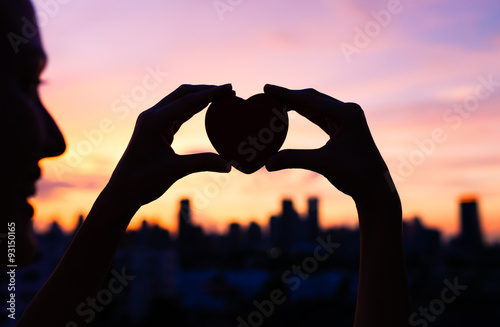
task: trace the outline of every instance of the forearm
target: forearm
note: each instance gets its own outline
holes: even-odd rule
[[[129,222],[138,208],[129,208],[106,188],[98,197],[86,219],[75,236],[57,267],[32,301],[19,321],[18,326],[48,325],[55,326],[65,326],[69,322],[74,320],[77,324],[67,326],[83,326],[85,317],[77,314],[76,309],[82,303],[86,302],[87,297],[95,297],[101,287],[121,239],[127,228]]]
[[[359,219],[361,246],[358,294],[355,321],[355,327],[374,326],[394,327],[407,326],[411,307],[410,303],[402,239],[402,213],[400,200],[397,192],[382,187],[374,190],[372,198],[356,201]]]

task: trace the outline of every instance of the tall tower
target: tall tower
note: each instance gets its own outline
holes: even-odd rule
[[[283,235],[281,225],[281,221],[279,217],[280,216],[272,216],[269,220],[270,239],[272,248],[273,247],[277,247],[281,248],[282,246],[282,241]]]
[[[185,259],[189,257],[192,253],[191,234],[191,216],[190,203],[188,199],[184,199],[180,201],[180,206],[178,218],[178,249],[179,259],[181,260],[181,264],[185,263]]]
[[[295,209],[293,203],[291,199],[283,199],[282,202],[282,212],[280,216],[281,230],[282,235],[281,239],[282,243],[281,245],[283,252],[288,252],[293,245],[302,241],[301,236],[305,234],[300,223],[301,223],[299,215]]]
[[[228,245],[229,249],[227,249],[231,252],[236,252],[240,249],[241,243],[241,228],[240,224],[236,223],[231,223],[229,227],[228,236],[227,234],[228,240]]]
[[[179,238],[183,237],[180,235],[185,234],[185,233],[191,223],[191,216],[190,203],[189,199],[184,199],[180,201],[180,208],[178,218],[178,236]]]
[[[246,234],[247,246],[252,249],[258,248],[261,244],[262,240],[262,234],[261,227],[255,222],[251,222],[249,226]]]
[[[460,202],[460,209],[461,229],[460,240],[462,244],[472,248],[479,248],[483,246],[483,241],[479,218],[477,201],[475,197],[463,197]]]
[[[308,209],[307,220],[308,240],[311,241],[315,241],[319,234],[318,209],[318,198],[314,197],[312,197],[308,199]]]

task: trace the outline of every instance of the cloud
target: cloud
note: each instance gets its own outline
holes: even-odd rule
[[[65,182],[53,181],[43,178],[37,183],[37,192],[36,197],[43,200],[52,198],[62,189],[70,189],[75,188],[75,185]]]

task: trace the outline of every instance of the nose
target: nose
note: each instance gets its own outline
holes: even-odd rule
[[[45,139],[44,146],[42,154],[43,158],[50,157],[55,157],[60,155],[64,153],[66,148],[66,144],[63,136],[59,128],[54,120],[48,111],[44,109],[43,112],[43,116],[45,128]]]

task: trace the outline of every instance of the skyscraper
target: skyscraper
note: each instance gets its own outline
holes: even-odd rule
[[[180,201],[180,206],[178,218],[178,250],[179,258],[181,265],[185,264],[186,260],[193,254],[192,234],[191,217],[190,202],[187,198]]]
[[[460,213],[461,225],[460,242],[461,244],[471,248],[481,248],[483,245],[483,241],[479,218],[478,207],[477,201],[475,197],[463,197],[460,202]]]
[[[180,235],[191,222],[191,216],[190,203],[189,199],[184,199],[180,201],[180,207],[178,219],[178,229],[179,237],[181,236]]]
[[[307,220],[308,240],[311,241],[315,241],[319,233],[318,210],[318,198],[314,197],[312,197],[308,199],[308,209]]]
[[[251,222],[248,228],[246,235],[247,246],[252,249],[256,249],[257,248],[261,245],[262,241],[262,234],[261,227],[255,222]]]
[[[282,212],[280,216],[281,228],[282,236],[281,240],[282,240],[281,248],[285,253],[289,251],[292,246],[300,241],[300,234],[304,232],[301,228],[300,223],[300,219],[299,215],[295,209],[293,203],[291,199],[284,199],[282,202]]]
[[[229,227],[228,236],[228,250],[231,252],[236,252],[241,249],[240,248],[242,244],[241,243],[241,228],[240,224],[236,223],[231,223]]]

